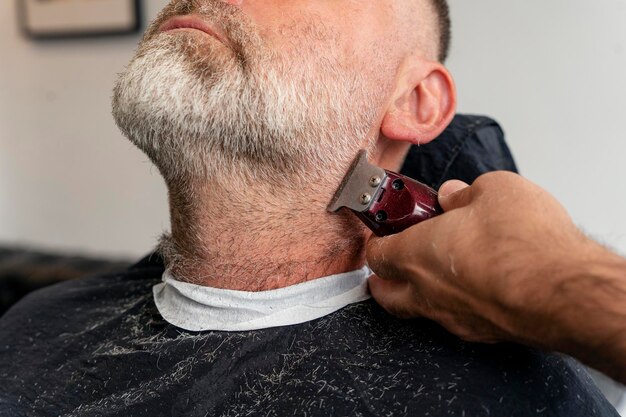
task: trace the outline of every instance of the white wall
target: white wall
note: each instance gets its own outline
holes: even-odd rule
[[[454,45],[449,65],[457,81],[460,98],[460,111],[488,114],[499,120],[504,128],[522,173],[556,195],[586,232],[626,254],[626,69],[626,0],[535,0],[513,1],[491,0],[450,0],[454,24]]]
[[[490,0],[450,0],[455,24],[454,46],[449,64],[458,82],[461,111],[491,115],[501,121],[523,173],[555,194],[588,232],[626,254],[626,191],[625,144],[621,121],[626,115],[626,0],[536,0],[514,1]],[[159,176],[143,155],[120,136],[109,113],[110,91],[116,74],[128,61],[139,37],[76,41],[36,42],[23,38],[18,32],[13,1],[0,1],[0,243],[27,243],[81,251],[139,256],[151,248],[160,232],[168,227],[166,191]],[[152,18],[167,0],[145,0],[148,17]]]
[[[14,0],[1,0],[0,5],[0,243],[18,243],[101,254],[140,256],[152,247],[161,231],[168,227],[166,190],[158,174],[147,161],[118,131],[110,114],[110,95],[115,76],[129,62],[140,35],[118,38],[71,41],[34,41],[24,38],[18,30]],[[151,19],[166,4],[166,0],[150,0],[146,2],[146,13]]]

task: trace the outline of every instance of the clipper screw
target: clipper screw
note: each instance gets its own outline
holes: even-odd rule
[[[397,179],[393,181],[392,185],[393,189],[398,191],[403,189],[405,185],[403,181],[401,179]]]
[[[373,176],[370,180],[369,182],[372,187],[377,187],[382,181],[380,177],[378,176]]]

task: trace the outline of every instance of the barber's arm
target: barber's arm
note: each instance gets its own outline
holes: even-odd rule
[[[515,174],[496,172],[479,177],[471,187],[459,181],[448,182],[440,188],[440,203],[446,213],[436,218],[417,225],[397,235],[382,238],[374,237],[368,243],[368,263],[377,275],[370,280],[370,289],[375,299],[388,311],[401,317],[429,317],[464,339],[481,342],[513,341],[569,354],[626,383],[626,260],[612,253],[580,232],[561,205],[544,190]]]

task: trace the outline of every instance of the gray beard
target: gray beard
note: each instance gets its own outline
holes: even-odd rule
[[[319,223],[333,188],[337,186],[359,149],[374,147],[376,137],[370,132],[389,86],[366,77],[369,68],[344,66],[329,42],[319,45],[321,25],[312,24],[290,37],[293,52],[279,54],[264,46],[245,21],[222,10],[225,3],[215,1],[201,11],[223,23],[234,43],[228,47],[202,35],[189,33],[159,34],[155,29],[169,14],[181,12],[166,10],[148,32],[134,58],[116,83],[113,99],[113,115],[122,132],[151,159],[160,170],[169,188],[172,219],[172,235],[166,234],[161,238],[160,251],[177,278],[185,281],[203,283],[209,273],[227,279],[245,276],[261,281],[277,276],[308,276],[302,269],[336,262],[338,254],[352,252],[362,239],[362,231],[353,219],[338,215]],[[307,237],[318,244],[312,259],[281,259],[285,245],[305,241]],[[257,235],[282,237],[267,248],[255,247]],[[256,271],[243,270],[252,254],[248,251],[254,251]],[[259,250],[269,250],[267,259],[259,255]]]
[[[362,147],[373,147],[373,137],[366,143],[366,136],[376,115],[376,91],[366,91],[371,84],[364,81],[358,71],[342,71],[329,57],[322,68],[318,56],[285,59],[263,49],[258,41],[247,43],[247,56],[236,53],[214,40],[206,40],[190,34],[156,34],[142,42],[135,57],[117,81],[113,97],[113,115],[122,132],[154,162],[169,185],[209,180],[232,184],[233,178],[248,184],[261,180],[271,184],[298,187],[311,183],[311,178],[341,178],[344,168]]]

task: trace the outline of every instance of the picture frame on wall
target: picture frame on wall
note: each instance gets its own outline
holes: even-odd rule
[[[140,19],[140,0],[18,0],[18,13],[22,30],[27,36],[34,38],[58,38],[114,35],[138,32],[141,26]]]

